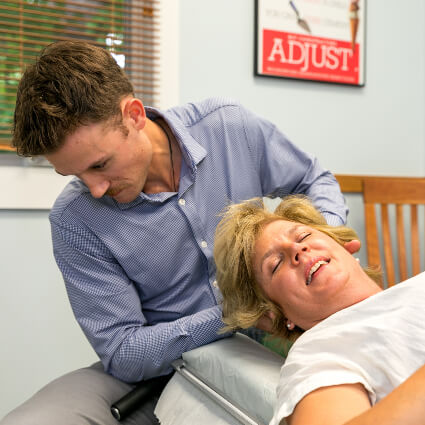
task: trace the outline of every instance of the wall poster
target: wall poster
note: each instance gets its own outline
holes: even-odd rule
[[[255,0],[256,25],[255,32],[255,75],[278,77],[360,86],[365,85],[365,36],[366,0]]]

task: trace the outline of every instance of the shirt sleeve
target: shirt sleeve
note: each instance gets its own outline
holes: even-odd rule
[[[269,425],[279,425],[283,419],[288,417],[293,413],[296,406],[303,398],[312,392],[320,388],[331,386],[362,383],[371,398],[372,391],[366,379],[353,370],[335,367],[325,360],[321,363],[315,364],[315,367],[307,368],[309,370],[299,372],[293,379],[286,374],[284,376],[281,372],[280,380],[277,389],[277,401],[272,420]],[[304,374],[308,371],[309,375]]]
[[[282,419],[292,414],[297,404],[307,395],[317,389],[330,386],[361,383],[368,393],[370,402],[373,406],[377,399],[377,391],[388,394],[394,387],[396,381],[389,379],[382,358],[382,348],[388,335],[382,328],[383,318],[378,312],[383,311],[387,312],[388,303],[382,302],[382,298],[373,300],[376,295],[364,301],[337,312],[306,331],[294,342],[281,369],[279,381],[276,392],[277,396],[273,419],[269,425],[278,425]],[[397,370],[397,367],[390,367],[389,370]],[[375,335],[372,342],[370,335]],[[400,319],[396,317],[395,322]],[[398,370],[397,375],[401,376]]]
[[[296,341],[285,362],[281,369],[279,381],[277,388],[277,400],[271,425],[277,425],[281,423],[282,419],[286,418],[292,414],[297,404],[307,395],[317,389],[330,386],[361,383],[367,391],[372,405],[376,402],[376,395],[370,384],[371,380],[366,371],[347,353],[343,356],[344,347],[339,347],[339,352],[323,349],[318,349],[317,347],[323,348],[322,344],[326,345],[326,341],[313,339],[299,347]]]
[[[316,158],[300,149],[291,142],[285,136],[274,124],[260,117],[241,107],[249,147],[259,171],[264,196],[281,197],[296,193],[303,194],[309,197],[313,203],[321,212],[330,225],[340,225],[345,224],[348,211],[338,183],[330,171],[322,168]]]
[[[53,245],[55,258],[64,278],[68,295],[75,317],[89,341],[101,360],[106,371],[119,379],[129,382],[135,382],[171,372],[171,362],[181,357],[182,353],[215,340],[230,335],[217,333],[223,327],[221,307],[217,305],[177,320],[151,325],[146,320],[138,292],[123,270],[100,240],[87,229],[68,224],[51,219]]]

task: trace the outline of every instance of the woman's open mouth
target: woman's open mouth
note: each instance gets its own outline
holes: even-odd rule
[[[329,264],[330,260],[329,259],[327,260],[320,260],[313,264],[309,271],[306,283],[307,287],[311,282],[313,278],[314,273],[318,271],[319,270],[321,266],[328,264]]]

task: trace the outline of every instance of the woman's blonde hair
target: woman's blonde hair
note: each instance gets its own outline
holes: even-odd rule
[[[215,239],[214,256],[217,269],[217,279],[223,298],[223,320],[226,325],[223,331],[235,330],[239,328],[248,328],[255,325],[264,314],[272,311],[274,318],[272,322],[272,334],[278,336],[294,339],[301,333],[301,329],[289,332],[286,326],[286,319],[280,307],[269,299],[256,281],[253,268],[253,253],[256,240],[264,226],[273,221],[282,219],[307,225],[324,233],[341,245],[358,238],[354,230],[346,226],[329,226],[321,214],[306,197],[297,195],[284,198],[273,213],[267,209],[262,198],[255,198],[227,207],[216,230]],[[365,269],[366,273],[374,280],[379,282],[381,274],[378,270]]]

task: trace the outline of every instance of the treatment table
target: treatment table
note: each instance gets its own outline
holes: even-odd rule
[[[278,383],[280,369],[284,361],[282,357],[250,338],[238,332],[231,337],[216,341],[183,354],[182,358],[173,363],[176,372],[165,388],[154,411],[162,425],[267,425],[272,417],[276,398],[276,387]]]

